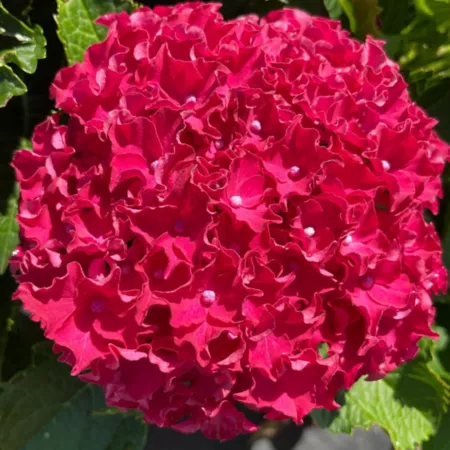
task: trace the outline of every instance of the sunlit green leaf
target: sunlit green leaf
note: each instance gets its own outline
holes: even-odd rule
[[[67,59],[70,64],[83,60],[84,54],[87,48],[91,45],[102,40],[106,35],[107,29],[94,23],[97,18],[107,13],[118,12],[125,10],[130,11],[136,6],[131,0],[57,0],[58,12],[55,18],[58,26],[58,35],[64,47]]]
[[[338,19],[343,13],[343,10],[341,5],[340,0],[324,0],[324,4],[329,14],[330,18],[334,19]]]
[[[17,197],[17,191],[8,199],[7,208],[4,214],[0,214],[0,274],[3,274],[6,270],[8,266],[8,262],[13,250],[15,249],[18,244],[18,225],[16,219],[18,195]]]
[[[326,423],[327,419],[331,424],[329,427],[331,431],[350,433],[356,426],[368,429],[375,425],[379,426],[387,432],[391,439],[395,448],[401,450],[412,450],[435,434],[447,412],[450,404],[450,375],[441,363],[439,357],[439,352],[447,348],[448,336],[443,328],[435,328],[442,335],[438,341],[427,339],[422,341],[419,355],[412,361],[402,366],[383,380],[371,382],[360,380],[345,394],[345,405],[339,410],[324,416],[312,416],[319,422]]]

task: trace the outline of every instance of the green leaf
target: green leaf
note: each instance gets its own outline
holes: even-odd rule
[[[122,420],[118,428],[111,441],[111,443],[106,450],[142,450],[145,446],[147,438],[148,426],[141,420],[139,420],[134,417],[127,417]]]
[[[450,348],[449,344],[450,340],[445,328],[441,327],[436,327],[435,331],[438,331],[440,335],[439,341],[424,340],[422,343],[422,350],[432,352],[431,363],[436,372],[440,374],[444,378],[449,381],[450,375],[444,366],[449,364]],[[443,417],[436,434],[427,442],[423,445],[423,450],[450,450],[450,407]]]
[[[20,76],[13,71],[9,64],[14,64],[23,71],[30,74],[35,72],[39,59],[45,58],[46,54],[45,46],[46,42],[42,29],[38,26],[32,28],[16,18],[8,12],[0,0],[0,35],[1,39],[0,56],[0,107],[4,107],[11,97],[24,94],[27,89]]]
[[[87,48],[91,45],[104,39],[107,32],[106,28],[95,24],[94,21],[99,17],[107,13],[119,12],[124,10],[131,11],[136,5],[130,0],[57,0],[58,11],[55,18],[57,23],[58,31],[58,35],[64,47],[67,59],[70,65],[76,62],[82,61]]]
[[[381,9],[381,22],[384,39],[388,38],[388,42],[393,37],[395,38],[415,17],[415,11],[411,1],[409,0],[397,0],[394,2],[391,0],[379,0],[379,4]]]
[[[18,312],[18,304],[12,305],[12,303],[8,298],[8,301],[2,301],[0,304],[0,382],[2,379],[3,369],[3,365],[5,358],[5,353],[9,335],[14,325]]]
[[[417,361],[425,361],[429,369],[439,377],[446,381],[446,383],[450,384],[450,374],[448,371],[450,360],[450,340],[446,328],[439,326],[433,326],[433,330],[439,334],[440,336],[439,340],[423,339],[420,342],[420,353]],[[411,366],[413,363],[409,363]]]
[[[14,74],[13,70],[8,66],[0,66],[0,107],[4,107],[13,96],[18,96],[22,95],[27,92],[27,87],[18,76]]]
[[[376,424],[384,429],[389,435],[396,449],[405,450],[414,449],[433,435],[447,412],[450,402],[450,375],[446,371],[439,358],[441,353],[447,348],[448,337],[444,329],[437,327],[436,331],[440,332],[441,338],[437,341],[426,339],[422,340],[420,352],[416,359],[402,366],[382,380],[371,382],[360,380],[345,394],[345,404],[331,420],[330,429],[335,432],[351,432],[355,426],[369,428]]]
[[[324,0],[324,4],[328,12],[331,19],[339,19],[339,17],[343,14],[343,10],[339,0]]]
[[[6,270],[8,266],[8,262],[12,252],[15,249],[19,242],[18,235],[18,225],[16,220],[18,196],[17,191],[8,199],[7,208],[4,214],[0,214],[0,274],[3,274]]]
[[[429,441],[425,442],[423,446],[423,450],[450,450],[450,411],[447,411],[447,413],[444,417],[436,434]]]
[[[428,92],[434,90],[450,79],[450,0],[415,0],[416,16],[414,20],[402,30],[400,43],[397,47],[396,57],[399,61],[403,72],[409,81],[414,97],[423,105],[429,104]],[[433,95],[438,99],[442,97],[437,89],[438,95]]]
[[[338,411],[329,411],[323,408],[316,408],[318,409],[313,409],[310,413],[310,415],[314,422],[321,428],[329,428],[329,427],[338,415]]]
[[[83,383],[75,377],[70,376],[69,368],[63,364],[56,362],[54,356],[37,366],[19,374],[9,383],[2,386],[4,390],[0,395],[0,450],[142,450],[145,441],[146,427],[134,417],[117,414],[102,414],[101,411],[105,409],[104,396],[101,390],[97,387]]]
[[[350,23],[350,27],[352,31],[358,37],[363,38],[367,35],[371,35],[378,38],[381,34],[380,30],[377,24],[377,20],[378,16],[381,12],[381,8],[379,7],[378,0],[339,0],[341,6],[348,18]]]
[[[4,385],[5,390],[0,396],[0,450],[19,450],[30,441],[36,433],[40,432],[57,414],[60,410],[64,409],[66,403],[70,401],[83,386],[79,380],[70,376],[68,368],[62,364],[58,364],[52,359],[40,365],[25,372],[18,373],[9,384]]]
[[[33,0],[2,0],[4,5],[9,12],[17,17],[25,17],[31,12]]]
[[[419,410],[406,406],[396,398],[394,389],[383,380],[372,382],[368,382],[364,380],[359,380],[346,395],[346,404],[340,409],[339,414],[330,426],[330,430],[337,433],[351,433],[354,427],[370,428],[375,425],[382,427],[389,435],[395,448],[403,450],[412,450],[419,444],[427,440],[434,433],[434,426],[426,416]]]

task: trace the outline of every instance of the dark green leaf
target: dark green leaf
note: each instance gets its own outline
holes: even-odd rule
[[[62,364],[56,362],[52,359],[34,368],[19,374],[6,386],[5,390],[0,396],[0,450],[20,450],[55,417],[59,412],[65,408],[66,403],[71,401],[83,385],[79,380],[70,376],[68,368]]]
[[[3,274],[6,270],[8,266],[8,262],[12,252],[18,244],[18,225],[16,220],[17,208],[17,201],[18,197],[16,192],[8,199],[6,212],[2,215],[0,213],[0,274]]]
[[[423,446],[423,450],[450,450],[450,409],[443,418],[439,428],[436,434],[427,442]]]
[[[310,415],[311,417],[317,425],[321,428],[328,428],[336,417],[338,416],[338,412],[336,411],[329,411],[323,408],[318,408],[320,409],[315,409],[311,411]]]
[[[393,2],[392,0],[379,0],[379,4],[381,9],[381,22],[384,38],[390,38],[397,35],[414,19],[415,15],[414,8],[410,0],[397,0]]]
[[[0,107],[4,107],[13,96],[18,96],[22,95],[27,92],[27,87],[18,76],[14,74],[13,70],[8,66],[0,66]]]
[[[325,16],[327,15],[327,11],[322,1],[312,0],[289,0],[287,1],[283,1],[284,5],[282,6],[287,6],[294,7],[305,10],[311,14],[316,15],[320,15]]]
[[[45,58],[46,54],[45,46],[46,42],[42,29],[38,26],[32,28],[16,18],[9,13],[0,1],[0,35],[1,39],[0,56],[0,107],[4,107],[11,97],[24,94],[27,90],[26,86],[21,79],[19,75],[15,74],[9,64],[14,64],[26,73],[35,73],[39,59]]]
[[[56,20],[58,28],[58,35],[64,47],[67,59],[70,65],[83,59],[86,49],[91,45],[104,39],[107,32],[106,28],[95,24],[94,21],[99,17],[107,13],[118,12],[125,10],[130,11],[135,7],[134,3],[130,0],[57,0],[58,12],[56,16]]]
[[[5,357],[5,353],[9,335],[14,325],[15,318],[18,312],[18,304],[12,306],[12,302],[8,298],[8,301],[2,301],[0,304],[0,381],[2,380],[3,366],[4,361]]]
[[[324,4],[328,12],[331,19],[339,19],[339,17],[343,14],[343,10],[339,0],[324,0]]]
[[[121,422],[111,441],[111,443],[106,450],[141,450],[145,447],[147,436],[148,426],[141,420],[139,420],[135,417],[126,417]]]
[[[450,99],[450,88],[445,90],[439,88],[440,97],[429,106],[427,108],[428,113],[439,120],[439,123],[437,129],[441,137],[450,142],[450,115],[449,111]],[[445,253],[444,251],[444,259],[446,263],[446,267],[450,269],[450,228],[444,244]],[[450,77],[446,80],[449,85]]]
[[[9,63],[14,63],[26,73],[35,73],[39,59],[45,58],[46,54],[45,46],[46,42],[42,29],[38,26],[32,28],[27,25],[10,14],[3,6],[0,1],[0,34],[4,39],[9,41],[12,45],[0,49],[0,67]]]
[[[350,23],[350,27],[353,33],[362,39],[367,35],[371,35],[375,37],[380,36],[381,33],[377,23],[377,19],[381,11],[378,0],[339,0],[341,6],[348,18]]]
[[[449,379],[450,375],[447,371],[444,366],[449,364],[450,350],[449,341],[449,337],[446,330],[441,327],[436,327],[435,331],[439,332],[440,336],[439,341],[422,340],[422,351],[429,352],[431,361],[430,363],[436,372],[445,379]],[[435,436],[432,437],[430,441],[426,442],[423,447],[423,450],[450,450],[450,407],[443,417],[439,427]]]
[[[70,375],[68,367],[61,363],[56,362],[54,357],[50,357],[36,367],[19,374],[10,383],[2,385],[4,390],[0,395],[0,450],[142,450],[145,441],[146,427],[134,417],[117,414],[104,414],[105,406],[103,393],[99,388],[83,383]]]

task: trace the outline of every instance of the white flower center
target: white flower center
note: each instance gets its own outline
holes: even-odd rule
[[[216,149],[219,150],[223,149],[225,145],[224,141],[222,140],[224,139],[219,139],[214,142],[214,144]]]
[[[346,236],[343,242],[345,243],[343,244],[350,245],[348,244],[352,243],[353,239],[351,235],[350,234]]]
[[[300,175],[301,170],[300,169],[298,166],[293,166],[289,169],[288,174],[289,178],[293,180],[298,179]]]
[[[214,291],[210,290],[204,290],[202,294],[202,301],[205,306],[208,306],[212,304],[216,299],[216,294]]]
[[[386,169],[386,171],[390,170],[391,166],[389,162],[385,160],[383,160],[382,163],[382,165],[385,171]]]
[[[235,195],[237,196],[232,196],[230,200],[232,206],[236,208],[241,206],[243,202],[242,198],[243,197]]]
[[[159,162],[160,161],[156,160],[152,162],[151,165],[152,168],[154,172],[155,172],[158,167],[159,163]]]
[[[315,229],[312,227],[308,227],[304,229],[305,234],[309,237],[311,237],[315,235]]]
[[[251,131],[254,133],[259,133],[261,131],[262,127],[261,122],[257,120],[253,120],[250,126]]]

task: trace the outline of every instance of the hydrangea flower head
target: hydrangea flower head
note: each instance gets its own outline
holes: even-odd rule
[[[433,131],[435,123],[410,99],[397,65],[386,57],[381,43],[369,37],[364,44],[350,38],[338,23],[291,9],[271,12],[266,18],[247,16],[225,22],[215,4],[190,3],[104,16],[98,22],[110,28],[106,40],[89,48],[83,61],[60,71],[50,90],[60,111],[35,129],[32,152],[18,151],[13,162],[21,191],[20,212],[21,246],[11,261],[19,284],[17,295],[76,375],[103,388],[109,405],[142,410],[148,422],[186,432],[200,431],[210,438],[225,439],[256,429],[238,405],[264,413],[267,418],[301,420],[314,408],[336,409],[335,394],[365,375],[375,381],[416,355],[419,338],[435,336],[429,327],[435,317],[430,295],[446,288],[446,273],[442,265],[440,242],[433,225],[422,218],[425,208],[436,214],[442,191],[440,177],[450,149]]]

